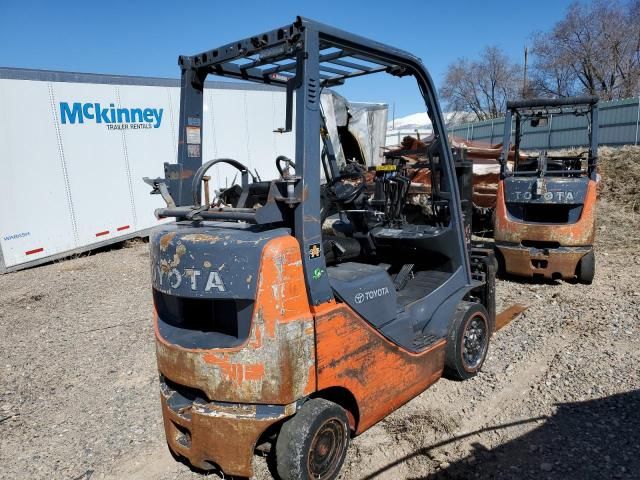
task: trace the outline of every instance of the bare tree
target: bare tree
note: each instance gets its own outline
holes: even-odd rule
[[[459,59],[448,67],[445,79],[444,85],[440,90],[440,95],[447,103],[450,110],[474,113],[479,121],[498,117],[502,115],[506,107],[506,100],[517,95],[520,75],[520,67],[511,62],[505,53],[496,46],[486,47],[478,61],[470,61],[466,59]]]
[[[579,93],[596,94],[607,100],[637,95],[640,88],[640,0],[636,0],[622,4],[616,0],[610,1],[597,0],[591,4],[586,5],[575,3],[570,6],[564,19],[557,23],[550,32],[539,32],[534,35],[533,52],[535,59],[533,64],[532,87],[541,94],[553,96],[569,96]]]

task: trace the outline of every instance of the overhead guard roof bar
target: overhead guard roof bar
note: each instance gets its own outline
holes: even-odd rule
[[[371,71],[373,68],[340,59],[335,59],[327,62],[329,63],[346,67],[351,68],[356,70],[367,71]]]
[[[291,76],[287,74],[295,69],[296,62],[277,64],[283,60],[292,59],[295,55],[305,27],[305,23],[317,26],[321,33],[320,51],[337,47],[335,52],[320,54],[320,71],[335,74],[331,76],[321,73],[320,77],[325,85],[341,84],[345,79],[385,71],[396,73],[402,72],[403,68],[385,59],[379,58],[371,50],[361,51],[357,48],[358,36],[353,36],[354,43],[340,37],[340,31],[299,17],[297,22],[292,25],[270,31],[260,35],[229,44],[219,48],[191,56],[180,56],[179,61],[180,65],[188,65],[197,69],[201,69],[213,74],[263,83],[272,83],[285,85]],[[416,58],[406,52],[399,51],[395,52],[411,61]],[[247,59],[253,56],[258,57],[244,64],[233,63],[238,60]],[[363,65],[350,61],[354,59],[361,60],[378,67]],[[348,71],[332,67],[326,64],[338,65],[355,70]]]
[[[232,61],[214,65],[212,72],[221,76],[231,76],[248,80],[265,81],[266,78],[269,82],[278,83],[283,81],[272,75],[279,74],[284,76],[296,69],[296,62],[292,62],[280,65],[271,63],[271,60],[259,61],[258,60],[242,65],[237,64]],[[324,72],[332,73],[336,76],[329,76],[321,73],[320,78],[328,84],[341,83],[344,79],[385,71],[390,67],[385,64],[377,68],[360,65],[350,62],[343,62],[343,66],[354,69],[353,71],[349,71],[332,67],[325,63],[337,65],[341,58],[365,58],[350,52],[340,51],[320,56],[320,70]],[[265,65],[275,65],[269,68],[258,68]]]
[[[295,70],[297,62],[290,62],[290,63],[279,65],[277,65],[273,68],[264,69],[263,71],[267,74],[275,73],[285,71],[291,71]],[[342,51],[337,52],[333,52],[329,54],[320,55],[319,60],[320,63],[325,62],[330,62],[335,59],[340,58],[347,55]]]
[[[599,99],[597,96],[580,96],[578,97],[544,98],[537,98],[511,101],[507,102],[507,109],[524,109],[544,107],[575,106],[582,105],[588,105],[592,106],[598,103]]]

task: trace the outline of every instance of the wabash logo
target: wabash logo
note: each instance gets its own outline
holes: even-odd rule
[[[87,121],[93,121],[98,124],[106,124],[109,129],[114,129],[119,130],[126,129],[159,128],[161,124],[163,115],[163,109],[147,108],[117,108],[113,102],[106,107],[99,103],[81,103],[77,102],[72,104],[65,102],[60,102],[60,119],[62,124],[74,124],[78,123],[83,124]]]

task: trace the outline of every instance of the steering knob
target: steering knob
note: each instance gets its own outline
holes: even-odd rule
[[[288,170],[291,167],[296,168],[296,164],[289,158],[283,155],[281,155],[276,158],[275,163],[276,163],[276,167],[281,177],[285,177],[285,168],[287,169],[286,175],[289,175]],[[286,163],[287,165],[284,169],[282,166],[282,163]]]

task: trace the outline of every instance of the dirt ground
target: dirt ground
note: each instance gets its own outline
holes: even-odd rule
[[[541,284],[511,280],[498,281],[498,309],[521,302],[530,308],[493,338],[484,371],[468,382],[441,381],[352,442],[341,478],[348,480],[383,479],[640,478],[640,255],[640,217],[634,205],[627,209],[603,199],[599,206],[596,278],[592,286],[555,282]],[[167,450],[162,429],[152,331],[148,247],[139,243],[0,277],[0,478],[69,479],[135,478],[140,479],[196,479],[203,475],[175,462]],[[264,459],[256,457],[257,479],[271,478]]]

